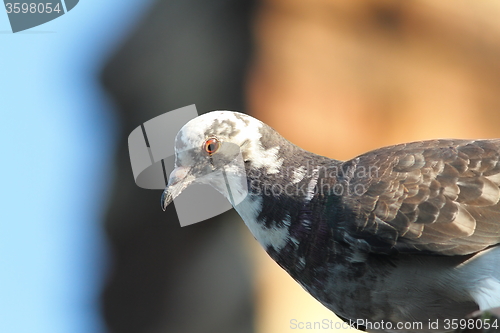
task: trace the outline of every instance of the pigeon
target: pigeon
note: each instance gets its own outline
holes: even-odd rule
[[[268,125],[248,115],[230,111],[213,111],[194,118],[182,127],[175,139],[175,165],[161,199],[163,211],[188,185],[199,182],[211,185],[227,197],[250,231],[272,259],[312,296],[346,322],[369,332],[446,332],[455,329],[458,322],[472,312],[500,306],[500,139],[476,140],[441,139],[400,144],[374,150],[346,161],[335,160],[306,151],[288,141]],[[234,150],[226,149],[229,144],[238,148],[243,161],[241,165],[223,169],[228,179],[244,179],[232,183],[233,195],[204,175],[220,169],[233,158]],[[235,193],[240,193],[240,199],[235,201]]]

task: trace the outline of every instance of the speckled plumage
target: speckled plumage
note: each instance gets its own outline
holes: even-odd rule
[[[195,118],[180,130],[176,142],[176,169],[172,174],[162,202],[164,208],[187,186],[205,173],[219,168],[234,156],[223,149],[225,143],[239,147],[245,166],[225,170],[234,177],[245,177],[248,195],[234,207],[252,233],[272,258],[314,297],[345,320],[365,319],[374,322],[421,322],[427,325],[429,320],[460,319],[477,309],[500,306],[500,188],[500,140],[436,140],[417,142],[382,148],[343,162],[316,155],[293,145],[268,126],[249,116],[228,111],[217,111]],[[222,143],[221,150],[210,157],[202,148],[204,141],[214,136]],[[411,332],[411,330],[386,329],[385,332]],[[217,154],[221,164],[215,165],[212,158]]]

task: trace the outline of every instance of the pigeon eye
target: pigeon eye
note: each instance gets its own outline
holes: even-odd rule
[[[204,145],[204,150],[210,155],[216,153],[220,146],[220,143],[218,139],[216,138],[211,138],[207,140]]]

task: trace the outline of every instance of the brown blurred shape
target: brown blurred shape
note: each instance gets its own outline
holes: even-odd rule
[[[365,1],[293,0],[267,0],[262,2],[254,27],[256,50],[247,85],[247,96],[250,113],[273,127],[292,142],[308,150],[337,159],[348,159],[371,149],[403,142],[436,138],[500,138],[500,1],[372,0]],[[320,320],[328,315],[319,303],[314,301],[269,259],[261,255],[260,301],[262,306],[258,307],[260,322],[260,332],[294,332],[289,327],[289,319]]]
[[[255,59],[248,86],[248,97],[251,113],[272,125],[283,135],[302,147],[326,155],[342,159],[347,159],[367,150],[404,141],[446,137],[499,137],[500,85],[500,3],[496,1],[471,2],[457,1],[328,1],[268,0],[263,3],[255,29],[257,47]]]

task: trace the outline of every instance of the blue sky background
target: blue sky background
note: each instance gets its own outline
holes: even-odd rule
[[[3,3],[0,7],[0,141],[2,190],[0,194],[0,332],[25,333],[75,333],[104,332],[104,326],[100,317],[98,299],[103,278],[109,265],[101,222],[111,178],[111,158],[116,130],[112,106],[96,81],[96,76],[106,57],[146,11],[152,1],[126,0],[82,0],[73,10],[57,19],[26,31],[12,34]]]

